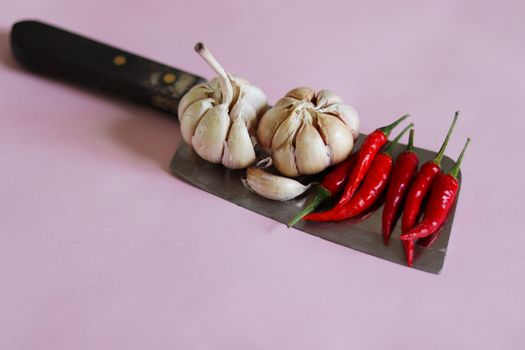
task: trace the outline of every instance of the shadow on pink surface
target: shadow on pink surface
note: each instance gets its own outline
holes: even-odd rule
[[[149,108],[127,102],[102,92],[94,90],[88,90],[75,87],[115,106],[122,111],[118,114],[128,116],[123,118],[120,117],[107,128],[107,136],[119,146],[137,156],[153,162],[166,172],[172,174],[169,170],[169,165],[180,139],[180,133],[178,129],[178,123],[173,119],[177,118]],[[37,79],[41,79],[67,86],[76,87],[71,84],[42,75],[32,74],[21,66],[16,60],[11,51],[10,38],[10,30],[3,27],[0,31],[0,65],[5,69],[33,76]]]
[[[122,106],[125,111],[129,112],[130,118],[124,119],[114,124],[110,131],[110,137],[119,145],[137,155],[152,161],[161,167],[166,172],[171,174],[169,167],[170,162],[180,141],[180,134],[177,123],[161,116],[161,114],[154,111],[149,111],[143,108],[132,106]]]
[[[9,69],[22,70],[22,68],[16,61],[14,57],[11,52],[10,41],[10,31],[5,28],[0,28],[0,64],[8,68]]]

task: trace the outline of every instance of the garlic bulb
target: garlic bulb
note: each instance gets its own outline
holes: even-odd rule
[[[252,142],[251,135],[257,124],[259,117],[267,107],[267,98],[261,90],[244,79],[232,76],[225,71],[202,43],[198,43],[194,48],[219,76],[206,83],[196,85],[181,99],[178,109],[178,114],[181,127],[181,133],[184,141],[192,146],[197,154],[202,158],[213,163],[220,163],[229,168],[236,169],[245,168],[254,162],[256,157]]]
[[[279,201],[286,201],[294,198],[300,195],[309,189],[314,183],[307,185],[306,186],[295,180],[280,176],[268,173],[259,168],[253,167],[247,168],[247,175],[246,179],[242,179],[244,186],[249,190],[266,198]]]
[[[303,174],[317,174],[329,166],[341,162],[350,154],[359,129],[359,120],[357,112],[351,106],[344,104],[341,98],[329,90],[322,90],[316,93],[313,89],[306,87],[301,87],[292,90],[277,102],[275,106],[267,111],[260,120],[257,132],[257,137],[261,147],[273,158],[273,163],[279,172],[287,176],[297,176]]]

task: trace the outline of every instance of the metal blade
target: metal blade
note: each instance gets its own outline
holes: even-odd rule
[[[235,204],[286,225],[302,208],[311,198],[313,194],[286,202],[279,202],[266,199],[248,191],[241,183],[241,177],[245,176],[245,170],[230,170],[220,165],[209,163],[201,158],[187,145],[182,140],[171,163],[171,170],[175,175],[198,188],[215,195]],[[351,248],[399,264],[406,265],[403,248],[399,238],[401,225],[399,220],[392,234],[389,246],[383,244],[381,229],[381,221],[382,205],[360,222],[352,221],[346,221],[334,223],[319,223],[302,221],[293,227],[302,231],[346,247]],[[416,244],[414,268],[420,270],[436,274],[440,272],[444,263],[456,206],[455,203],[447,220],[433,244],[428,248]],[[435,152],[416,147],[415,151],[419,156],[420,164],[434,157]],[[443,169],[448,169],[452,166],[453,162],[450,158],[445,157],[442,163]],[[397,150],[401,151],[406,146],[398,145]],[[364,135],[360,135],[358,143],[362,142]]]

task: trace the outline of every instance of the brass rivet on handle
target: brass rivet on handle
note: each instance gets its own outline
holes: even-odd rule
[[[170,84],[174,83],[176,79],[176,75],[172,73],[168,73],[163,76],[163,82],[166,84]]]
[[[113,64],[117,66],[121,66],[125,64],[127,60],[125,56],[120,55],[116,55],[113,60]]]

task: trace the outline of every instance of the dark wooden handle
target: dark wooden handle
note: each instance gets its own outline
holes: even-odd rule
[[[179,100],[189,89],[197,84],[205,81],[203,78],[153,61],[64,30],[36,21],[22,21],[13,25],[11,33],[11,45],[14,56],[22,64],[33,71],[79,84],[79,85],[106,91],[139,103],[145,104],[171,113],[176,116]]]

